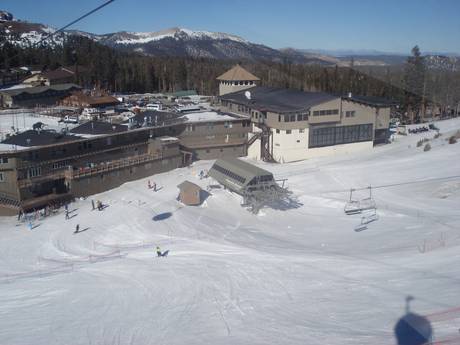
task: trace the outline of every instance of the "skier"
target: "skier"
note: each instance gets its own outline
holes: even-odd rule
[[[156,192],[157,191],[157,187],[156,182],[153,182],[153,191]]]
[[[202,170],[200,170],[199,176],[200,180],[202,180],[204,176],[204,171]]]
[[[22,210],[19,210],[18,215],[18,216],[17,220],[20,221],[23,214]]]
[[[33,225],[31,221],[28,223],[28,227],[30,231],[33,229]]]
[[[79,224],[77,224],[76,227],[75,231],[74,232],[74,233],[78,233],[79,231],[79,227],[80,229]]]
[[[91,200],[92,206],[92,210],[95,210],[95,204],[93,199]]]
[[[151,181],[149,179],[148,182],[148,189],[152,189]]]
[[[69,215],[69,211],[67,209],[65,212],[65,218],[66,220],[70,219]]]
[[[68,212],[68,205],[66,202],[64,206],[66,212]]]
[[[161,257],[162,255],[162,254],[161,250],[159,246],[157,246],[156,249],[157,257]]]

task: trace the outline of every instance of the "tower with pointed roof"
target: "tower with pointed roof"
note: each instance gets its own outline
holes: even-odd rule
[[[219,80],[219,95],[221,96],[226,94],[235,92],[251,88],[255,86],[260,79],[249,72],[237,64],[233,68],[221,75],[216,78]]]

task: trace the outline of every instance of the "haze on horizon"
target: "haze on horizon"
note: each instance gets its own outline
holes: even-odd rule
[[[121,31],[157,31],[173,27],[181,27],[197,30],[223,32],[237,35],[252,42],[266,45],[275,48],[289,47],[322,51],[353,51],[360,53],[385,52],[407,54],[416,43],[423,52],[460,53],[460,20],[457,15],[460,11],[460,0],[406,0],[402,2],[395,0],[390,0],[383,2],[351,0],[312,1],[288,0],[282,2],[273,0],[261,1],[234,0],[230,2],[197,0],[186,2],[175,0],[164,2],[154,2],[147,0],[116,0],[111,4],[71,28],[100,34]],[[41,0],[39,6],[36,0],[3,0],[0,9],[12,12],[15,18],[59,27],[101,4],[104,0],[83,0],[76,2],[49,0]]]

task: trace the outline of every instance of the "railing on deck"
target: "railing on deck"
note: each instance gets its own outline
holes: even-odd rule
[[[155,154],[146,154],[107,162],[99,163],[91,167],[83,167],[76,169],[68,170],[65,172],[66,178],[71,179],[76,179],[90,176],[102,173],[116,170],[127,167],[133,166],[152,161],[161,159],[163,157],[161,153]]]

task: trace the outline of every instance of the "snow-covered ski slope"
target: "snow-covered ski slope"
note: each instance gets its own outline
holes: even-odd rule
[[[450,344],[459,344],[460,298],[460,143],[449,145],[446,141],[448,134],[460,128],[459,119],[436,123],[444,134],[431,142],[432,150],[425,152],[415,143],[423,137],[433,138],[434,132],[398,137],[395,142],[364,153],[280,165],[258,164],[274,172],[276,178],[286,178],[299,204],[291,209],[264,209],[256,216],[240,207],[240,197],[216,188],[201,207],[186,207],[177,202],[177,184],[186,179],[206,187],[211,181],[197,177],[200,170],[210,168],[212,161],[196,162],[194,166],[151,177],[161,189],[156,193],[147,188],[147,178],[92,197],[109,205],[104,211],[91,211],[91,199],[80,200],[70,206],[72,219],[66,221],[63,212],[36,222],[32,231],[13,217],[0,219],[0,344],[10,345],[29,344],[328,344],[396,344],[392,328],[403,314],[406,296],[412,295],[411,311],[430,317],[436,341],[451,340]],[[346,216],[342,210],[350,194],[345,190],[372,185],[379,219],[360,232],[353,231],[361,215]],[[155,245],[170,251],[168,258],[156,258]],[[81,233],[73,234],[76,224],[80,224]]]

